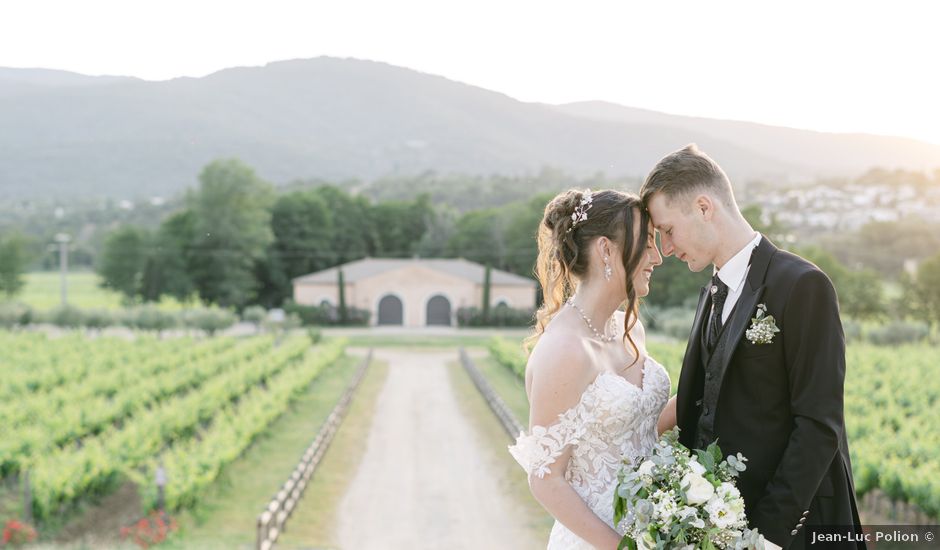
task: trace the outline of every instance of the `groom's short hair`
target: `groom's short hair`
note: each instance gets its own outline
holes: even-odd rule
[[[736,204],[728,177],[717,163],[698,148],[696,144],[692,143],[663,157],[650,172],[640,190],[640,196],[645,206],[655,194],[660,193],[666,197],[668,203],[672,204],[678,198],[690,198],[698,193],[706,191],[716,196],[729,208]]]

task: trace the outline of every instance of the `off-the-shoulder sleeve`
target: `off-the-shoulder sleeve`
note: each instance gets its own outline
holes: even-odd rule
[[[551,471],[549,467],[564,451],[568,445],[577,445],[583,429],[575,420],[577,416],[571,415],[569,410],[569,414],[561,415],[559,421],[548,427],[540,426],[534,426],[529,434],[521,431],[514,445],[509,446],[509,452],[528,474],[542,478]]]

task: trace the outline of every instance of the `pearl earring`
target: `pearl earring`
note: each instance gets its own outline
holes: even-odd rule
[[[610,282],[612,275],[612,269],[609,263],[609,258],[610,257],[606,256],[604,257],[605,267],[604,272],[606,280]]]

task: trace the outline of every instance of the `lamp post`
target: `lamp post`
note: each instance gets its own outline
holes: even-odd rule
[[[155,481],[158,490],[157,509],[161,511],[165,509],[165,488],[167,481],[166,473],[162,463],[160,463],[155,473]]]
[[[70,235],[63,233],[59,233],[55,235],[55,240],[58,244],[59,248],[60,270],[60,277],[61,297],[62,307],[67,307],[67,282],[68,260],[68,244],[71,239]]]

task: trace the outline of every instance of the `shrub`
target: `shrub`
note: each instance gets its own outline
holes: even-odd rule
[[[500,337],[494,337],[488,341],[487,346],[492,357],[500,364],[511,371],[520,379],[524,379],[527,359],[521,347],[517,344]]]
[[[641,308],[641,318],[644,322],[644,326],[648,331],[659,332],[680,340],[688,339],[694,319],[695,311],[684,308]]]
[[[57,326],[65,328],[77,328],[83,326],[85,317],[83,311],[73,306],[60,306],[49,312],[46,320],[50,323]]]
[[[212,308],[199,308],[185,311],[182,316],[185,326],[202,330],[211,336],[215,334],[217,331],[229,328],[236,322],[236,316],[230,311],[222,309]]]
[[[894,321],[876,329],[869,331],[867,336],[870,342],[876,345],[889,346],[919,342],[928,337],[929,329],[927,325],[923,323],[916,323],[904,321]]]
[[[160,332],[178,325],[178,319],[175,314],[158,309],[157,307],[148,305],[127,311],[127,318],[131,327],[143,330]]]
[[[242,313],[242,320],[258,326],[267,318],[267,312],[263,307],[255,305],[247,307]]]
[[[33,321],[33,311],[31,307],[25,304],[15,302],[11,303],[0,304],[0,327],[11,328],[15,326],[20,326],[27,325]]]
[[[526,327],[534,324],[534,309],[518,309],[500,305],[490,310],[488,319],[484,319],[482,309],[475,307],[466,307],[457,309],[457,326],[472,327]]]
[[[858,321],[843,319],[842,324],[846,342],[852,342],[861,340],[863,335],[862,324]]]
[[[85,310],[83,313],[83,324],[86,328],[99,330],[114,324],[115,319],[113,314],[106,310]]]
[[[347,319],[345,324],[341,322],[338,307],[326,304],[318,306],[302,305],[288,300],[284,305],[285,313],[297,315],[304,326],[338,326],[342,325],[353,326],[367,326],[371,315],[369,311],[353,307],[347,306]]]

